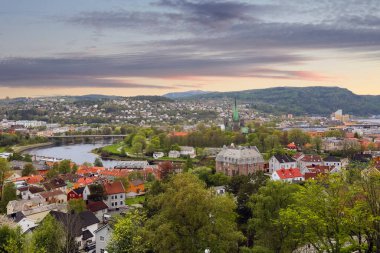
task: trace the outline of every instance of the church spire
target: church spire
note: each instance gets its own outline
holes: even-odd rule
[[[233,110],[233,121],[235,122],[239,122],[239,115],[237,107],[237,100],[235,96],[235,98]]]

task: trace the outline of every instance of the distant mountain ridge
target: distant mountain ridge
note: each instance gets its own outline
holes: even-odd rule
[[[177,99],[188,98],[194,96],[202,95],[210,93],[209,91],[195,90],[190,90],[192,91],[179,92],[175,92],[164,94],[163,97],[166,97],[172,99]]]
[[[315,86],[313,87],[279,87],[263,89],[256,89],[231,92],[214,92],[206,94],[196,95],[184,99],[198,100],[199,99],[232,99],[237,98],[238,103],[248,103],[254,108],[262,112],[278,114],[291,113],[297,115],[329,115],[336,110],[341,109],[346,113],[358,116],[380,115],[380,95],[373,96],[369,95],[358,95],[345,88]]]

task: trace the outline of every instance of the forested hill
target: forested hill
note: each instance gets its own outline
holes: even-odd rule
[[[193,96],[189,99],[195,100],[200,99],[220,99],[224,98],[231,99],[237,98],[239,103],[248,103],[260,111],[264,112],[280,114],[287,113],[292,113],[298,115],[302,115],[306,114],[313,115],[329,115],[336,110],[341,109],[346,113],[358,116],[380,115],[380,96],[358,95],[353,93],[347,89],[336,87],[277,87],[275,88],[259,89],[231,92],[215,92],[203,95]]]

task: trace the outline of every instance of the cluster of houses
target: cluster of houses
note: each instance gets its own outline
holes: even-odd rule
[[[137,197],[145,194],[145,181],[151,173],[155,178],[160,176],[158,167],[146,167],[137,169],[125,168],[121,168],[107,169],[103,167],[89,167],[84,165],[79,167],[75,174],[62,174],[49,180],[46,176],[46,171],[38,171],[37,175],[18,177],[13,174],[8,176],[7,181],[15,183],[19,199],[8,202],[7,209],[7,214],[9,218],[20,226],[23,233],[31,233],[44,219],[49,214],[53,216],[56,220],[62,223],[64,228],[70,230],[79,248],[87,251],[94,250],[97,252],[104,252],[106,244],[105,238],[109,238],[110,234],[104,235],[104,231],[113,232],[107,224],[112,215],[125,212],[132,208],[137,208],[141,206],[137,204],[130,206],[126,204],[126,199]],[[70,212],[69,203],[72,200],[82,200],[86,207],[85,211],[78,213]],[[96,240],[97,233],[101,233],[102,239]],[[128,180],[127,186],[124,180],[117,180],[123,178]],[[131,173],[136,176],[129,180]]]
[[[297,182],[315,178],[323,174],[340,172],[349,162],[347,158],[343,159],[333,156],[323,157],[319,155],[305,154],[299,152],[292,156],[284,154],[283,155],[279,154],[273,155],[267,163],[262,155],[256,147],[232,147],[224,147],[216,157],[216,171],[229,176],[242,175],[247,175],[252,174],[256,171],[262,171],[269,174],[272,180],[279,180],[289,182]],[[288,146],[293,147],[294,143]]]

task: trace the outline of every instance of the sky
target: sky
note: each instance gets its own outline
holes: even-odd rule
[[[65,95],[101,94],[126,96],[143,95],[160,95],[170,92],[193,90],[220,91],[231,91],[283,86],[337,86],[348,89],[358,94],[380,95],[380,7],[379,0],[235,0],[29,0],[0,0],[0,97],[27,97]]]

